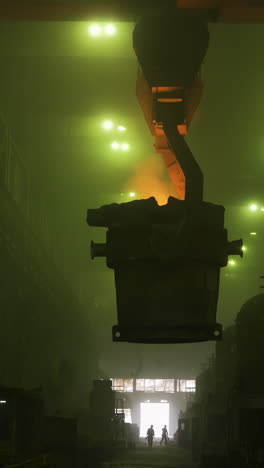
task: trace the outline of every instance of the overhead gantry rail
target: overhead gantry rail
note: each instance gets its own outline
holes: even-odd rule
[[[80,1],[66,0],[0,0],[0,20],[45,21],[78,21],[97,20],[134,21],[142,16],[149,15],[176,14],[178,8],[194,11],[200,15],[207,16],[208,20],[214,22],[247,23],[264,23],[264,0],[84,0]]]

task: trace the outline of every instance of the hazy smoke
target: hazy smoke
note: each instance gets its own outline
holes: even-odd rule
[[[177,191],[170,179],[165,166],[160,156],[151,156],[138,165],[133,176],[128,181],[126,189],[136,193],[136,197],[145,199],[154,196],[160,206],[166,204],[169,196],[178,197]]]

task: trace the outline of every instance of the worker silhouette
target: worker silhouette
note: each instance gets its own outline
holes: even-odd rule
[[[148,427],[147,433],[147,437],[146,438],[148,441],[148,446],[151,447],[153,446],[153,440],[155,433],[153,427],[153,425],[151,425],[149,429]]]
[[[161,446],[162,444],[163,440],[164,442],[164,444],[167,445],[168,437],[168,432],[167,427],[165,424],[164,427],[162,429],[162,437],[160,443]]]

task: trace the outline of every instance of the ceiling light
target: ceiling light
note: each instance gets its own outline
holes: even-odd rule
[[[105,34],[112,35],[116,33],[116,27],[114,25],[108,24],[110,25],[105,26],[104,31],[107,33]]]
[[[116,150],[117,149],[118,149],[120,145],[118,144],[120,143],[114,142],[111,144],[112,149]]]
[[[97,25],[93,25],[89,27],[89,31],[92,36],[96,36],[100,35],[101,31],[101,27]]]
[[[102,125],[105,130],[109,130],[113,128],[113,122],[109,121],[104,121]]]

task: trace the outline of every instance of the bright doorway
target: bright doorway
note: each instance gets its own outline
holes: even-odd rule
[[[168,432],[169,434],[169,403],[153,403],[145,402],[141,403],[140,412],[140,437],[146,437],[147,430],[152,424],[154,427],[155,437],[161,437],[162,429],[163,425],[167,425]]]

